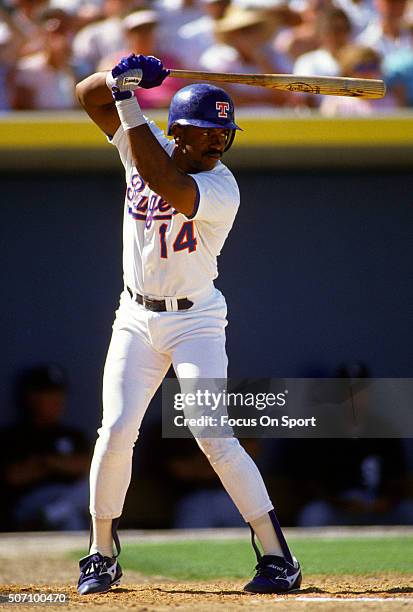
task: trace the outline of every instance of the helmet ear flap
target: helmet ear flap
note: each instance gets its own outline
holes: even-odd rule
[[[180,137],[176,134],[175,135],[173,128],[180,124],[174,122],[169,128],[167,134],[169,136],[173,136],[175,140]]]
[[[230,129],[230,135],[229,133],[224,151],[224,152],[228,151],[232,145],[236,134],[236,130],[232,129],[231,131]]]

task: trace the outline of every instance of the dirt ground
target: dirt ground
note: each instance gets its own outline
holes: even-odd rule
[[[135,572],[127,571],[121,585],[107,594],[92,596],[78,596],[75,586],[78,578],[77,564],[63,555],[70,549],[82,547],[77,538],[42,537],[16,536],[11,534],[0,539],[0,595],[6,598],[9,593],[65,593],[69,600],[67,605],[47,604],[46,610],[83,609],[87,612],[101,612],[130,609],[140,612],[163,612],[171,609],[180,612],[225,612],[257,610],[264,612],[274,611],[339,612],[368,612],[372,610],[383,612],[413,611],[413,575],[381,574],[361,577],[347,576],[334,577],[318,576],[304,576],[302,587],[299,592],[284,596],[254,595],[241,592],[244,582],[221,580],[213,582],[192,582],[186,583],[155,577],[149,579]],[[12,604],[8,603],[0,604],[0,608],[33,611],[39,604]]]

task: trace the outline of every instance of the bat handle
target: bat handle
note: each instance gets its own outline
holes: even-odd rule
[[[189,71],[178,69],[169,69],[169,76],[179,78],[191,79],[196,80],[219,80],[219,75],[212,73],[205,72],[201,71]],[[224,75],[221,75],[222,78]]]

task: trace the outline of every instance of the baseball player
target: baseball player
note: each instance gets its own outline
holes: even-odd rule
[[[111,71],[96,73],[77,85],[77,95],[82,106],[118,150],[126,175],[123,234],[123,261],[124,287],[117,312],[103,376],[103,417],[90,470],[91,540],[89,554],[80,561],[79,594],[103,593],[119,583],[122,573],[118,558],[120,548],[117,527],[130,481],[133,448],[148,404],[172,363],[178,379],[226,379],[227,359],[225,348],[226,304],[223,296],[214,286],[217,270],[216,260],[231,228],[239,205],[239,191],[234,176],[220,160],[224,152],[230,148],[237,130],[232,99],[222,89],[206,84],[189,85],[177,92],[171,102],[168,123],[169,140],[158,127],[143,115],[132,91],[138,87],[149,88],[159,86],[168,74],[161,61],[151,56],[133,55],[124,58]],[[256,593],[279,593],[298,588],[301,583],[300,567],[288,548],[261,476],[255,464],[235,437],[217,438],[199,437],[197,441],[251,530],[253,546],[257,556],[256,574],[244,589]],[[263,555],[255,542],[255,534],[261,543]]]

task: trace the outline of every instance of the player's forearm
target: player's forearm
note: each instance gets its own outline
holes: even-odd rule
[[[106,84],[106,72],[100,72],[93,74],[77,84],[76,89],[76,94],[79,101],[82,106],[87,109],[89,107],[100,107],[114,104],[112,95]]]
[[[117,64],[107,76],[107,85],[116,101],[116,110],[123,129],[128,139],[133,162],[140,175],[153,191],[158,194],[176,210],[188,216],[193,214],[197,195],[197,188],[194,180],[189,175],[184,173],[189,170],[183,166],[178,166],[175,159],[167,154],[150,129],[135,97],[132,90],[139,86],[148,89],[159,86],[168,75],[168,71],[164,69],[161,61],[151,56],[136,56],[132,54]]]
[[[126,131],[131,149],[133,161],[141,176],[152,190],[174,206],[180,212],[187,214],[192,214],[194,198],[189,197],[188,203],[187,190],[192,187],[192,180],[180,171],[173,160],[163,149],[147,125],[141,125]]]

